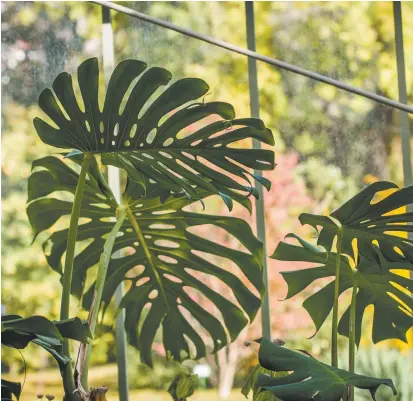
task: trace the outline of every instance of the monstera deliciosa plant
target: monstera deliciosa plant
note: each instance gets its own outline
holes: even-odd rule
[[[299,294],[318,279],[333,278],[330,282],[305,300],[303,305],[311,317],[318,332],[332,310],[332,367],[322,363],[305,353],[288,350],[265,339],[261,341],[259,353],[260,369],[267,369],[271,374],[250,376],[254,383],[246,389],[246,393],[255,386],[260,388],[254,400],[289,400],[302,401],[319,400],[337,401],[341,399],[354,400],[354,387],[369,389],[373,400],[379,384],[389,385],[397,393],[391,380],[366,377],[354,373],[356,349],[360,342],[362,322],[365,310],[370,305],[374,306],[372,337],[374,343],[389,339],[398,339],[407,342],[406,334],[413,326],[413,281],[410,277],[413,271],[413,242],[409,235],[413,230],[413,214],[409,209],[413,204],[413,186],[401,189],[389,182],[377,182],[367,187],[329,216],[314,215],[305,213],[298,218],[302,224],[309,224],[318,231],[317,244],[313,244],[294,234],[286,235],[297,241],[297,245],[281,241],[271,257],[277,260],[311,263],[313,267],[292,271],[280,272],[288,285],[287,299]],[[337,368],[337,338],[339,333],[349,338],[349,372]],[[351,290],[351,302],[339,319],[338,298],[347,290]],[[273,377],[275,372],[293,372],[285,377]],[[381,196],[385,190],[388,196]]]
[[[122,61],[115,69],[108,85],[103,106],[99,106],[99,71],[97,59],[89,59],[78,67],[78,82],[81,96],[76,96],[70,74],[62,73],[53,81],[52,89],[44,89],[38,103],[49,119],[35,118],[34,126],[42,141],[56,148],[68,150],[59,155],[43,157],[33,163],[33,172],[29,180],[28,217],[36,235],[50,228],[63,216],[71,216],[67,228],[53,233],[44,244],[45,255],[50,266],[62,275],[61,324],[69,319],[70,293],[81,298],[83,306],[89,311],[88,334],[94,337],[100,309],[104,312],[121,282],[129,282],[128,289],[120,304],[126,311],[125,329],[130,343],[139,349],[142,362],[152,365],[151,349],[156,332],[161,329],[165,351],[174,359],[199,358],[206,354],[207,346],[197,330],[193,328],[191,319],[195,319],[211,337],[214,353],[235,339],[240,332],[255,316],[259,309],[264,288],[262,277],[264,250],[247,223],[237,218],[210,215],[190,211],[192,205],[214,195],[219,195],[231,211],[234,201],[251,210],[250,195],[258,196],[253,180],[270,189],[270,182],[252,171],[269,170],[275,167],[273,150],[256,150],[238,146],[240,141],[253,139],[268,145],[274,144],[272,133],[261,120],[252,118],[236,119],[233,107],[229,103],[203,101],[210,87],[199,78],[182,79],[171,83],[172,73],[162,68],[148,68],[144,62],[133,60]],[[74,372],[70,358],[69,336],[60,336],[59,353],[66,363],[60,364],[66,399],[96,399],[96,391],[89,391],[87,376],[92,341],[83,337]],[[196,226],[210,225],[226,231],[243,245],[245,251],[234,250],[197,235]],[[127,183],[121,199],[116,200],[101,171],[103,165],[120,167],[127,174]],[[198,273],[210,275],[226,284],[233,295],[233,302],[204,284]],[[238,274],[227,271],[213,261],[215,255],[232,261],[255,289],[254,293],[241,281]],[[206,297],[222,314],[221,320],[198,305],[194,292]],[[98,269],[91,288],[85,288],[88,270],[97,264]],[[81,242],[85,240],[91,242],[84,249]]]
[[[205,205],[208,198],[218,195],[231,211],[234,201],[251,212],[250,194],[258,198],[257,184],[270,189],[271,183],[259,172],[275,168],[273,150],[241,147],[239,142],[253,139],[267,145],[274,144],[272,133],[261,120],[252,118],[236,119],[233,106],[222,102],[204,102],[209,87],[202,79],[190,78],[173,81],[170,72],[161,68],[149,68],[141,61],[125,60],[113,71],[102,106],[99,102],[99,71],[97,59],[89,59],[78,68],[79,93],[76,97],[71,76],[64,72],[40,95],[39,104],[47,117],[34,119],[34,126],[42,141],[62,151],[35,160],[28,184],[28,217],[35,236],[57,226],[42,245],[49,266],[61,275],[62,291],[60,321],[51,321],[42,316],[24,317],[9,315],[2,319],[2,345],[22,349],[33,342],[51,353],[57,361],[61,372],[66,401],[104,400],[107,387],[89,388],[88,369],[96,328],[120,284],[125,283],[126,291],[118,307],[126,311],[124,326],[130,344],[138,349],[143,363],[152,366],[152,348],[156,335],[160,336],[166,355],[178,363],[189,358],[197,359],[221,349],[234,340],[258,312],[265,289],[263,279],[264,246],[254,235],[247,222],[231,216],[212,215],[197,211],[195,205]],[[331,277],[335,279],[305,301],[304,305],[319,329],[333,308],[332,366],[319,362],[305,352],[291,350],[267,339],[260,339],[259,362],[242,391],[246,397],[252,389],[254,401],[338,401],[355,387],[369,390],[374,400],[377,387],[384,384],[396,391],[391,380],[358,375],[354,371],[355,345],[359,344],[364,310],[372,303],[375,307],[372,338],[375,342],[390,338],[403,339],[412,322],[411,280],[400,273],[413,271],[413,241],[405,235],[413,230],[413,213],[404,210],[413,203],[413,187],[399,190],[391,183],[378,183],[370,186],[329,216],[301,214],[300,221],[320,230],[316,246],[293,234],[299,245],[281,242],[272,257],[279,260],[315,263],[317,267],[282,273],[289,287],[288,297],[296,295],[317,279]],[[175,400],[184,400],[191,395],[200,382],[195,375],[182,371],[171,384],[168,391]],[[210,226],[223,231],[243,245],[238,249],[228,247],[200,234],[198,226]],[[108,165],[120,168],[126,184],[118,200],[104,178],[104,168]],[[337,333],[350,337],[350,373],[337,367]],[[70,295],[76,296],[89,314],[86,322],[70,316]],[[21,384],[2,380],[2,399],[20,398]],[[351,304],[338,322],[338,297],[349,288],[352,292]],[[202,280],[205,275],[224,284],[229,289],[225,295],[214,290]],[[69,339],[80,342],[76,364],[71,357]],[[220,316],[201,307],[200,297],[208,300]],[[391,188],[394,193],[377,202],[375,195]],[[222,260],[231,261],[233,269],[223,265]],[[209,341],[200,336],[201,332],[209,334]]]

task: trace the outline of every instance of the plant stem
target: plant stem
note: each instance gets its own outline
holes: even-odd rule
[[[107,272],[113,251],[113,247],[118,233],[123,223],[126,216],[126,212],[124,206],[119,206],[118,211],[117,220],[105,242],[103,252],[100,257],[97,275],[91,307],[89,313],[88,321],[91,334],[94,335],[97,323],[100,306],[102,298],[102,295],[106,280]],[[88,382],[87,378],[88,374],[88,367],[92,346],[92,339],[86,344],[81,344],[79,354],[78,363],[76,368],[82,385],[84,389],[88,390]]]
[[[355,357],[356,323],[356,308],[357,286],[358,288],[357,280],[354,280],[352,292],[352,297],[350,309],[350,313],[349,336],[349,371],[354,374],[355,368]],[[354,401],[354,387],[350,385],[350,394],[349,401]]]
[[[332,363],[331,363],[333,367],[338,367],[338,300],[339,296],[340,274],[341,250],[343,233],[341,226],[337,232],[337,249],[335,278],[334,301],[332,323]]]
[[[70,296],[76,240],[81,207],[82,197],[86,179],[86,175],[93,155],[90,153],[85,153],[84,158],[75,193],[70,220],[67,242],[66,254],[65,259],[63,275],[63,285],[61,303],[60,320],[64,320],[69,318]],[[71,363],[70,362],[62,373],[62,376],[64,384],[65,393],[71,396],[75,388]],[[69,340],[64,338],[63,347],[63,352],[65,356],[70,356]]]

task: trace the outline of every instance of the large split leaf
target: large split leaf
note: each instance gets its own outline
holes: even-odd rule
[[[105,309],[108,305],[118,285],[125,280],[131,284],[121,303],[121,307],[126,309],[125,327],[131,344],[137,347],[145,364],[151,364],[151,347],[158,328],[162,327],[164,347],[177,361],[189,355],[190,348],[186,336],[196,348],[195,359],[206,355],[206,346],[198,331],[193,328],[194,319],[210,334],[216,351],[235,338],[246,324],[254,318],[260,306],[263,291],[262,272],[263,249],[246,222],[236,218],[189,212],[182,209],[194,202],[183,194],[166,194],[158,185],[147,182],[146,191],[139,185],[129,179],[123,198],[123,202],[128,211],[128,218],[123,224],[113,249],[114,253],[125,248],[124,256],[111,258],[102,298]],[[89,220],[79,225],[77,241],[90,240],[90,244],[75,257],[72,287],[72,293],[80,297],[83,293],[88,270],[98,262],[106,236],[113,226],[112,220],[116,215],[116,203],[102,183],[97,169],[89,172],[80,215]],[[50,227],[62,216],[70,214],[72,203],[46,196],[56,191],[74,192],[77,173],[57,157],[47,157],[37,161],[34,166],[43,168],[34,172],[29,180],[30,203],[28,207],[29,218],[36,234]],[[224,230],[239,241],[246,250],[240,251],[211,241],[193,232],[193,228],[202,225],[210,225]],[[62,230],[51,235],[44,245],[49,263],[57,272],[66,246],[67,230]],[[219,319],[192,299],[188,289],[196,290],[218,308],[223,318]],[[255,294],[243,283],[237,271],[233,273],[222,268],[216,261],[217,257],[232,260],[255,289]],[[229,294],[222,294],[213,290],[196,275],[201,273],[228,286]],[[234,192],[231,196],[248,208],[251,202],[241,195]],[[198,198],[203,199],[214,194],[201,188],[195,188]],[[84,296],[84,306],[89,307],[93,292],[93,285]],[[231,292],[236,302],[232,302],[228,299]],[[73,177],[70,181],[62,175]]]
[[[413,300],[412,296],[413,280],[399,275],[400,271],[413,272],[413,264],[406,261],[389,261],[384,258],[377,247],[369,258],[360,253],[355,270],[351,268],[348,257],[341,255],[339,290],[340,294],[356,285],[358,290],[356,298],[356,340],[358,345],[360,339],[363,316],[366,308],[370,305],[374,305],[373,331],[372,336],[375,343],[384,340],[394,338],[407,342],[406,333],[413,325]],[[337,254],[333,252],[328,253],[313,246],[303,239],[290,234],[299,240],[300,246],[284,242],[280,242],[271,258],[284,261],[305,262],[316,264],[314,267],[292,271],[280,272],[288,285],[288,299],[302,291],[316,280],[335,276],[335,267]],[[312,318],[318,331],[328,316],[333,306],[334,298],[334,280],[304,301],[303,305]],[[349,322],[350,308],[348,306],[339,323],[339,333],[349,337]]]
[[[17,315],[6,315],[2,317],[2,330],[1,343],[6,346],[19,349],[24,349],[31,341],[45,349],[55,358],[62,370],[70,361],[70,358],[63,354],[62,345],[64,337],[73,339],[84,342],[90,337],[90,333],[87,324],[83,323],[79,318],[75,318],[63,321],[53,322],[42,316],[32,316],[27,318],[23,318]]]
[[[342,252],[353,256],[353,240],[357,239],[357,248],[359,252],[370,258],[374,258],[375,241],[379,244],[380,250],[386,259],[392,262],[407,260],[413,263],[413,241],[407,238],[407,234],[413,232],[413,212],[395,213],[399,209],[404,208],[409,205],[413,205],[413,186],[397,190],[386,198],[374,203],[376,197],[382,191],[399,188],[396,185],[388,182],[377,182],[367,187],[330,215],[342,226]],[[322,227],[318,239],[318,244],[330,251],[339,226],[335,221],[328,217],[303,213],[300,217],[300,223],[310,225],[317,229],[317,225]]]
[[[394,394],[398,394],[391,379],[381,379],[360,375],[330,366],[317,360],[308,354],[302,352],[290,350],[287,348],[277,345],[264,338],[261,342],[259,353],[259,363],[264,368],[276,372],[293,372],[285,377],[274,377],[262,375],[258,378],[258,384],[262,386],[264,391],[269,391],[284,401],[340,401],[345,394],[349,384],[361,389],[367,389],[370,391],[373,401],[378,387],[383,384],[388,386],[392,389]]]
[[[195,78],[181,79],[167,86],[172,78],[171,73],[163,68],[148,68],[144,62],[133,60],[125,60],[118,65],[111,76],[102,110],[98,100],[99,70],[97,58],[85,60],[78,68],[78,80],[84,106],[79,105],[74,93],[71,76],[67,73],[60,73],[53,83],[54,94],[50,89],[46,89],[40,94],[39,105],[58,127],[57,129],[38,117],[33,121],[41,140],[55,147],[102,154],[102,162],[125,169],[131,178],[142,183],[145,176],[174,191],[184,190],[191,197],[196,196],[193,185],[221,195],[230,207],[232,201],[220,192],[219,186],[254,193],[254,189],[248,178],[254,175],[248,169],[269,170],[274,169],[274,153],[269,150],[243,149],[232,147],[240,140],[251,138],[267,144],[274,144],[273,135],[261,120],[250,118],[235,119],[235,112],[230,104],[222,102],[193,102],[207,94],[209,87],[203,80]],[[261,177],[254,177],[269,189],[270,182]]]

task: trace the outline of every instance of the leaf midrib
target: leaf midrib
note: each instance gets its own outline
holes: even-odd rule
[[[133,213],[127,205],[126,208],[126,212],[129,220],[133,228],[144,251],[146,258],[151,269],[153,274],[153,276],[156,281],[158,285],[159,291],[161,295],[164,300],[167,310],[169,311],[169,305],[168,301],[163,284],[162,280],[160,277],[156,267],[153,261],[151,253],[142,231]]]

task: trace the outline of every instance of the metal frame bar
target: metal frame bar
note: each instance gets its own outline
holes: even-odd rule
[[[401,1],[393,1],[393,8],[394,18],[395,40],[397,67],[397,71],[399,95],[400,102],[407,104],[408,99],[407,95],[404,54],[403,35],[402,12]],[[400,130],[402,153],[404,180],[404,186],[413,185],[413,175],[412,160],[410,146],[410,138],[408,114],[404,111],[400,111]]]
[[[312,79],[327,84],[331,85],[349,92],[406,112],[413,114],[413,107],[356,87],[350,85],[345,83],[285,62],[269,57],[260,54],[254,51],[242,48],[225,41],[220,40],[176,25],[159,19],[112,2],[104,1],[91,1],[91,2],[117,11],[135,18],[140,19],[179,33],[186,35],[231,51],[266,63]]]
[[[266,245],[265,213],[264,202],[264,193],[262,185],[256,185],[259,196],[255,203],[256,206],[255,211],[257,234],[258,239],[262,242],[264,251],[263,260],[264,271],[263,271],[265,290],[261,311],[262,325],[262,336],[271,339],[271,327],[270,306],[268,286],[267,258]],[[249,82],[250,104],[251,116],[256,118],[260,117],[259,93],[257,71],[257,64],[254,58],[248,56],[248,70]],[[255,52],[256,48],[255,23],[254,18],[254,5],[252,1],[245,1],[246,26],[247,42],[248,49]],[[254,139],[253,144],[254,149],[261,149],[261,143]],[[261,176],[262,172],[258,170],[254,170],[254,174]]]
[[[404,103],[407,103],[407,94],[405,70],[403,35],[402,10],[401,3],[400,1],[394,1],[393,6],[395,37],[396,56],[397,64],[398,90],[399,90],[399,100]],[[402,154],[404,185],[407,186],[413,185],[413,173],[411,152],[410,143],[410,138],[408,114],[400,110],[400,130]],[[408,233],[408,238],[413,240],[413,233]],[[413,278],[413,273],[411,272],[409,277]],[[409,212],[413,211],[413,208],[409,208]]]
[[[126,335],[124,327],[125,315],[124,309],[121,309],[116,317],[115,332],[116,354],[116,359],[118,371],[118,392],[120,401],[128,401],[129,395],[127,361],[127,344]],[[102,6],[102,47],[105,83],[107,88],[114,65],[114,51],[113,32],[111,20],[110,9]],[[108,166],[108,183],[117,201],[121,202],[120,172],[118,168],[112,166]],[[124,284],[122,282],[115,291],[115,305],[117,309],[124,295]]]

